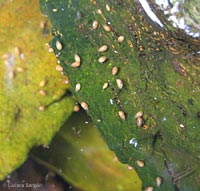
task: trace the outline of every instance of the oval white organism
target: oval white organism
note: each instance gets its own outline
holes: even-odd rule
[[[140,160],[137,160],[136,162],[138,166],[142,168],[143,166],[144,168],[144,162]]]
[[[81,102],[81,107],[86,111],[88,111],[88,104],[85,102]]]
[[[119,70],[115,65],[112,69],[112,74],[113,76],[117,74]]]
[[[99,24],[98,21],[94,20],[92,24],[92,28],[93,30],[97,29]]]
[[[116,79],[116,82],[119,89],[122,89],[123,87],[123,81],[120,79]]]
[[[80,91],[81,87],[81,84],[79,83],[77,83],[75,87],[75,91],[77,92]]]
[[[107,59],[107,57],[106,56],[102,56],[98,59],[99,63],[104,63]]]
[[[71,65],[71,67],[76,68],[80,66],[80,62],[73,62]]]
[[[98,52],[103,52],[107,51],[108,47],[107,45],[105,45],[101,46],[98,50]]]
[[[123,42],[124,40],[124,36],[119,36],[117,40],[119,43]]]
[[[60,41],[57,40],[56,43],[56,47],[58,50],[62,50],[63,47]]]
[[[118,113],[120,118],[124,120],[126,119],[126,115],[124,111],[119,111]]]

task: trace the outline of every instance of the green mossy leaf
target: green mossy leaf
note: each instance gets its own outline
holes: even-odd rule
[[[0,179],[2,179],[12,171],[24,162],[29,151],[34,145],[48,144],[54,135],[59,129],[71,113],[73,106],[73,100],[65,92],[69,89],[69,85],[64,84],[65,77],[63,77],[54,69],[56,65],[56,60],[53,54],[48,53],[48,46],[44,45],[51,39],[48,23],[45,18],[41,15],[38,2],[31,0],[19,0],[17,1],[5,1],[1,3],[0,10],[0,20],[1,36],[0,41],[2,45],[0,51],[1,58],[0,61]],[[45,24],[45,27],[40,28],[40,24]],[[45,84],[40,84],[43,80]]]
[[[186,190],[197,191],[200,185],[199,181],[200,169],[199,161],[200,133],[200,116],[199,107],[200,103],[199,88],[199,40],[187,36],[181,31],[168,31],[149,20],[138,1],[84,1],[50,0],[46,1],[40,0],[43,11],[49,18],[53,26],[52,30],[54,37],[51,43],[65,73],[70,79],[74,95],[80,103],[84,102],[88,104],[88,113],[103,135],[110,149],[114,151],[122,162],[134,166],[142,180],[144,189],[152,187],[156,190]],[[76,53],[81,57],[81,66],[76,68],[71,67]],[[142,124],[138,126],[135,116],[138,111],[143,111]],[[108,45],[108,50],[104,52],[98,52],[99,46]],[[123,82],[123,88],[119,89],[115,80],[120,78]],[[112,75],[111,71],[114,66],[119,67],[118,75]],[[162,183],[160,187],[156,185],[156,177],[162,177]],[[103,64],[98,61],[101,56],[106,56],[107,60]],[[62,42],[62,50],[57,50],[56,41]],[[143,169],[137,165],[137,159],[144,162]],[[77,83],[81,83],[81,90],[77,92],[75,87]],[[95,20],[100,24],[95,30],[92,26]],[[126,119],[120,118],[119,111],[123,111]],[[124,41],[118,42],[118,36],[124,36]],[[104,25],[110,26],[110,32],[105,31]],[[104,83],[109,83],[108,88],[103,89]]]
[[[110,151],[97,130],[87,117],[82,111],[78,113],[74,113],[67,122],[62,128],[53,140],[51,144],[48,149],[40,148],[32,151],[32,155],[35,160],[49,169],[57,173],[63,177],[67,182],[69,182],[77,188],[88,191],[123,191],[140,190],[141,186],[141,183],[135,171],[126,165],[120,163],[117,159],[114,153]]]

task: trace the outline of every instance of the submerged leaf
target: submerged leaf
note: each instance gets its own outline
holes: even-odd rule
[[[132,1],[108,1],[99,0],[93,1],[41,0],[42,11],[49,17],[53,26],[52,30],[54,37],[51,43],[55,50],[55,54],[60,62],[65,74],[69,76],[72,86],[74,95],[80,103],[86,103],[88,113],[103,135],[110,149],[114,151],[122,162],[134,166],[143,182],[143,189],[164,190],[198,190],[200,183],[199,179],[200,173],[199,155],[200,141],[200,132],[199,123],[200,114],[199,107],[200,103],[199,88],[199,68],[200,64],[199,51],[200,40],[185,35],[183,31],[169,31],[164,27],[150,20],[138,0]],[[70,65],[74,62],[74,54],[79,54],[81,61],[79,67],[74,68]],[[56,41],[61,41],[63,50],[56,49]],[[104,45],[108,45],[108,49],[102,52],[97,51]],[[81,83],[81,91],[76,91],[76,83]],[[157,181],[159,176],[162,181],[159,187]],[[114,66],[118,68],[118,72],[113,74]],[[142,110],[142,116],[135,115]],[[104,83],[108,83],[105,88]]]
[[[49,24],[46,19],[41,14],[39,8],[39,4],[33,0],[19,0],[17,1],[5,1],[0,3],[0,24],[1,32],[0,67],[0,179],[3,179],[6,175],[19,166],[24,162],[29,151],[33,145],[44,145],[48,144],[52,137],[59,129],[71,113],[73,105],[73,100],[65,92],[69,89],[69,85],[63,84],[67,77],[61,76],[55,69],[56,58],[48,53],[48,48],[45,44],[50,40],[51,36],[49,33]]]
[[[69,120],[62,128],[53,140],[48,149],[40,148],[33,151],[32,155],[35,160],[49,169],[61,175],[64,179],[72,184],[76,187],[86,191],[132,191],[141,190],[141,183],[135,171],[130,166],[126,165],[120,163],[114,153],[110,151],[97,130],[87,117],[84,112],[80,112],[72,115]]]

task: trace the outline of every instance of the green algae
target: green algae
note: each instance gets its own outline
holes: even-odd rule
[[[56,66],[56,58],[48,52],[48,46],[44,44],[52,38],[49,33],[50,25],[40,12],[38,3],[30,0],[23,0],[13,2],[6,1],[1,3],[0,20],[1,36],[0,41],[3,46],[0,51],[1,58],[0,63],[0,136],[0,179],[2,179],[11,172],[18,167],[25,161],[29,151],[33,146],[40,145],[47,145],[71,113],[74,101],[66,93],[70,86],[63,83],[67,78],[61,75],[54,69]]]
[[[152,22],[146,15],[138,1],[75,1],[58,1],[52,0],[44,1],[40,0],[43,12],[49,17],[53,27],[52,31],[54,38],[51,43],[65,73],[70,79],[74,95],[80,103],[87,102],[89,108],[88,113],[102,134],[111,150],[115,151],[121,162],[134,166],[143,182],[143,189],[152,187],[156,190],[198,190],[199,184],[199,147],[200,143],[199,132],[199,105],[200,101],[199,92],[199,40],[188,36],[181,31],[169,31]],[[70,67],[74,60],[74,53],[81,56],[81,66],[77,68]],[[138,127],[135,116],[138,111],[144,111],[142,126]],[[109,46],[108,51],[102,53],[98,52],[98,48],[105,44]],[[54,43],[58,40],[63,44],[63,51],[58,51]],[[120,72],[115,76],[110,72],[114,66],[120,67]],[[119,89],[115,80],[120,78],[123,82],[123,88]],[[155,180],[157,176],[162,177],[162,185],[158,187]],[[78,82],[82,84],[81,90],[77,93],[74,88]],[[126,121],[119,117],[118,111],[123,111],[126,117]],[[91,28],[94,20],[98,21],[99,25],[97,29]],[[102,56],[109,58],[102,64],[97,61]],[[145,166],[142,168],[137,165],[137,160],[144,161]],[[117,40],[119,36],[124,36],[125,40],[121,43]],[[110,85],[106,90],[102,88],[105,81]],[[104,25],[110,26],[110,32],[105,31]]]

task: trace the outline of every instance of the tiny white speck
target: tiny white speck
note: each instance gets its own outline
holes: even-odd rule
[[[21,59],[23,60],[25,58],[23,53],[21,53],[20,56]]]
[[[136,139],[135,138],[131,138],[133,139],[129,140],[129,144],[133,145],[135,148],[138,146],[138,143]]]
[[[114,104],[113,99],[110,99],[110,104],[113,105]]]

